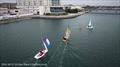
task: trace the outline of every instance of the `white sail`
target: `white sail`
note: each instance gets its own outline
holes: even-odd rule
[[[45,43],[43,41],[43,44],[45,48],[45,52],[48,52],[48,49]]]
[[[93,26],[91,22],[91,20],[90,18],[89,23],[87,27],[89,29],[93,29]]]
[[[91,21],[91,20],[90,18],[89,25],[87,26],[92,26]]]
[[[68,39],[69,39],[71,32],[70,28],[68,27],[65,33],[65,38]]]

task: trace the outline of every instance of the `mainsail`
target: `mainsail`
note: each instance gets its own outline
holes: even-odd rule
[[[44,41],[43,44],[45,48],[45,50],[44,48],[45,52],[48,52],[48,49]]]
[[[43,40],[44,42],[47,46],[47,48],[50,48],[51,47],[50,42],[48,38],[44,38]]]
[[[93,29],[93,26],[91,22],[91,20],[90,18],[89,23],[87,27],[89,29]]]
[[[91,22],[91,18],[88,25],[89,27],[92,26]]]
[[[70,27],[68,27],[65,33],[65,36],[64,37],[68,39],[69,39],[71,32],[71,31]]]

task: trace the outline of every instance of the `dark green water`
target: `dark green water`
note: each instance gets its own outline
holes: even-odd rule
[[[53,20],[47,19],[34,19],[21,21],[14,23],[2,25],[0,25],[0,63],[29,63],[27,64],[31,63],[46,64],[46,66],[40,66],[43,67],[120,67],[120,15],[115,15],[95,14],[86,14],[76,18],[70,19]],[[52,47],[50,48],[48,53],[46,54],[45,58],[41,60],[37,60],[33,58],[34,56],[43,46],[41,39],[43,37],[48,37],[51,42]],[[61,37],[63,36],[65,29],[68,25],[69,24],[72,30],[72,31],[69,43],[66,47],[61,41]],[[92,23],[94,27],[93,31],[92,32],[87,30],[86,27],[88,24],[90,18],[92,19]],[[41,67],[39,66],[21,66],[24,67]]]

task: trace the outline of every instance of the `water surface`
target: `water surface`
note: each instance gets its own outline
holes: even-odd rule
[[[51,20],[49,19],[33,19],[21,21],[15,23],[0,25],[0,62],[3,63],[34,63],[45,64],[49,67],[119,67],[120,65],[120,19],[120,15],[115,15],[95,14],[86,14],[76,18],[70,19]],[[48,49],[50,50],[49,51],[46,55],[43,60],[37,60],[33,58],[36,53],[41,49],[43,48],[42,39],[42,38],[47,37],[48,37],[51,42],[52,47]],[[61,42],[61,38],[63,35],[65,30],[68,25],[71,27],[72,31],[68,46]],[[92,23],[94,27],[93,31],[89,31],[85,28],[88,24],[90,18],[92,19]],[[40,67],[38,66],[32,66],[35,67]],[[47,66],[42,66],[45,67]]]

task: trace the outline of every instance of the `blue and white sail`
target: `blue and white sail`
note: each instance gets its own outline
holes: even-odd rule
[[[44,41],[43,44],[45,48],[45,52],[48,52],[48,49],[46,44],[45,43]]]
[[[48,48],[52,47],[51,46],[50,42],[48,38],[46,38],[43,40],[47,47]]]

